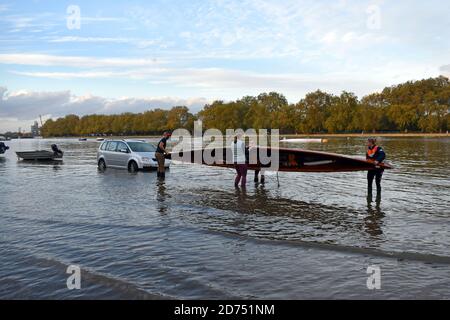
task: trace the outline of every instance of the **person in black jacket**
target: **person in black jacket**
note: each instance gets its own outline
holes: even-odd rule
[[[165,157],[167,153],[166,146],[167,148],[167,142],[170,138],[173,135],[169,132],[164,132],[163,138],[159,141],[155,154],[158,164],[157,174],[158,178],[160,178],[164,179],[165,177]]]
[[[7,146],[2,142],[0,142],[0,154],[4,154],[8,149],[9,151],[9,147]]]
[[[378,146],[376,139],[370,138],[367,143],[367,149],[366,156],[367,160],[373,161],[377,166],[382,163],[383,163],[386,158],[386,155],[382,147]],[[368,195],[369,199],[372,199],[372,195],[373,183],[374,179],[376,181],[377,193],[377,201],[381,201],[381,189],[382,191],[381,185],[382,177],[384,172],[384,168],[378,167],[375,169],[369,171],[367,176],[368,182]]]

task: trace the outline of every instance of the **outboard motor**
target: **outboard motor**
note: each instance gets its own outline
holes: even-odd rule
[[[0,154],[4,154],[8,149],[9,151],[9,147],[7,146],[2,142],[0,142]]]
[[[51,145],[51,148],[54,153],[55,156],[63,156],[63,151],[60,150],[56,144],[52,144],[54,145]]]

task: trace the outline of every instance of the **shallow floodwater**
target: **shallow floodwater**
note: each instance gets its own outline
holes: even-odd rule
[[[229,169],[220,169],[188,164],[174,163],[164,182],[158,182],[154,172],[131,174],[125,171],[108,169],[104,174],[96,169],[96,153],[99,143],[95,141],[80,142],[76,140],[18,140],[7,142],[11,149],[0,158],[0,298],[51,299],[87,298],[144,299],[162,298],[191,299],[263,298],[276,299],[362,298],[367,299],[398,298],[450,299],[450,139],[384,138],[381,143],[395,169],[384,174],[382,203],[367,203],[365,173],[308,174],[280,173],[278,186],[276,175],[268,173],[265,186],[250,182],[246,191],[235,189],[233,184],[234,172]],[[53,142],[65,151],[64,163],[29,163],[16,160],[15,151],[48,149]],[[364,155],[364,139],[333,139],[326,145],[311,144],[300,147],[352,155]],[[66,270],[69,265],[80,265],[82,290],[68,291]],[[367,269],[370,265],[381,268],[381,290],[367,290]]]

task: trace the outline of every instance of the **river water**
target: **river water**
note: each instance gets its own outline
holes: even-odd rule
[[[384,138],[381,143],[395,169],[384,174],[382,203],[367,203],[365,173],[308,174],[280,173],[278,186],[276,175],[268,174],[265,185],[250,183],[246,191],[236,190],[233,184],[234,172],[229,169],[220,169],[188,164],[173,164],[165,182],[158,182],[154,172],[131,174],[125,171],[108,169],[104,174],[96,169],[96,153],[99,143],[95,141],[80,142],[74,139],[56,140],[16,140],[7,143],[11,148],[0,160],[0,298],[27,299],[158,299],[163,298],[186,299],[330,299],[450,299],[450,139]],[[15,151],[49,149],[53,142],[66,152],[63,164],[18,162]],[[353,155],[364,155],[364,139],[333,139],[327,144],[302,146],[311,149]],[[68,290],[66,269],[70,265],[81,266],[81,290]],[[381,290],[369,290],[367,284],[369,265],[381,268]]]

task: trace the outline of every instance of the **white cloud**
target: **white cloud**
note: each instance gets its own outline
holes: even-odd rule
[[[30,77],[42,78],[55,79],[83,79],[104,78],[108,78],[112,76],[118,76],[123,75],[122,73],[106,72],[99,71],[91,72],[29,72],[15,71],[11,71],[11,73],[18,75]]]
[[[0,20],[8,26],[2,31],[10,33],[17,33],[23,31],[29,31],[34,32],[37,30],[48,30],[58,26],[60,18],[54,14],[47,12],[43,12],[30,15],[22,14],[17,14],[3,15]],[[0,13],[2,13],[1,9]]]
[[[142,58],[99,58],[91,57],[69,56],[61,56],[42,54],[37,54],[29,53],[23,54],[0,54],[0,64],[26,65],[41,66],[53,66],[78,67],[98,67],[96,68],[105,67],[150,67],[160,65],[163,61],[154,59]]]
[[[263,92],[277,91],[285,95],[292,102],[296,102],[303,98],[305,94],[319,89],[338,94],[343,90],[352,91],[361,96],[383,88],[383,83],[380,79],[375,77],[370,80],[364,79],[364,74],[353,74],[351,78],[346,74],[333,73],[323,74],[306,73],[302,74],[290,73],[292,74],[261,73],[217,68],[199,69],[193,68],[170,74],[165,78],[168,83],[178,87],[190,88],[194,91],[210,97],[219,97],[223,99],[236,99],[246,95],[257,95]]]
[[[51,29],[60,28],[65,26],[65,18],[64,11],[60,12],[39,12],[39,5],[36,8],[36,13],[30,14],[7,14],[1,17],[1,19],[7,26],[5,30],[8,32],[16,33],[21,31],[28,32],[35,32],[36,29],[51,30]],[[120,17],[85,16],[86,15],[81,14],[81,25],[87,25],[97,23],[120,23],[127,22],[128,18]],[[0,14],[10,10],[10,6],[6,5],[0,4]]]
[[[34,122],[34,121],[38,121],[39,119],[24,120],[20,120],[16,118],[4,118],[0,117],[0,134],[8,132],[17,132],[20,127],[22,131],[25,130],[27,131]]]
[[[4,87],[0,102],[0,117],[5,118],[16,118],[20,120],[36,118],[40,114],[51,114],[53,110],[57,110],[59,109],[64,112],[61,108],[70,98],[70,91],[52,92],[33,92],[24,90],[13,92],[7,92]]]
[[[130,38],[123,38],[117,37],[119,38],[107,37],[91,37],[69,36],[65,36],[63,37],[53,38],[49,40],[49,42],[54,43],[76,42],[86,42],[101,43],[105,42],[120,43],[126,43],[130,42]]]
[[[48,40],[49,43],[90,43],[97,44],[101,43],[124,44],[129,44],[141,49],[152,47],[165,48],[167,45],[160,39],[146,39],[142,38],[122,37],[91,37],[69,36],[65,36],[63,37],[53,37]]]
[[[320,37],[319,41],[322,43],[327,44],[331,44],[336,42],[338,38],[337,33],[336,31],[332,31],[328,32],[321,37]]]
[[[440,71],[441,75],[445,76],[450,78],[450,65],[445,65],[440,68]]]
[[[258,94],[262,92],[275,91],[282,93],[295,102],[301,99],[306,93],[319,89],[328,91],[337,94],[344,90],[355,92],[359,97],[387,86],[409,80],[438,76],[440,71],[431,64],[412,64],[405,62],[387,61],[380,65],[362,67],[353,64],[343,65],[345,71],[285,73],[247,71],[237,69],[215,68],[129,68],[117,70],[108,70],[98,69],[67,72],[17,71],[9,71],[14,74],[29,77],[70,80],[75,79],[117,79],[123,81],[130,79],[146,80],[148,84],[170,87],[174,90],[178,88],[190,89],[198,95],[210,97],[218,97],[224,99],[235,99],[248,94]]]
[[[97,70],[93,71],[67,72],[35,72],[31,71],[27,72],[21,71],[11,71],[11,73],[22,76],[39,78],[56,79],[62,79],[66,80],[75,79],[97,79],[101,78],[106,79],[116,78],[121,79],[142,79],[151,78],[157,76],[166,71],[166,69],[137,69],[139,70],[117,71],[101,71]]]
[[[81,15],[81,22],[84,23],[89,23],[108,22],[126,22],[127,20],[126,18],[120,17],[110,17],[94,16],[92,17]]]
[[[2,99],[4,95],[7,91],[7,88],[2,86],[0,86],[0,100]]]
[[[353,90],[360,95],[368,93],[377,88],[382,87],[380,76],[386,76],[386,74],[380,73],[369,81],[364,79],[362,74],[352,73],[351,77],[345,74],[333,73],[324,74],[302,73],[266,73],[217,68],[187,68],[173,69],[168,68],[153,70],[132,69],[125,71],[91,71],[69,72],[34,72],[12,71],[10,72],[18,75],[30,77],[67,80],[74,79],[111,79],[115,78],[121,80],[132,79],[147,80],[149,84],[175,87],[190,88],[198,94],[215,97],[235,99],[241,95],[254,94],[276,90],[287,95],[292,99],[296,101],[300,99],[308,92],[318,89],[327,90],[334,93],[338,93],[343,90]]]
[[[113,114],[127,112],[141,112],[156,108],[168,109],[174,106],[188,106],[192,111],[197,111],[210,101],[203,98],[195,98],[185,99],[169,97],[154,97],[140,98],[124,97],[116,99],[112,99],[96,96],[90,94],[84,95],[73,95],[70,91],[48,92],[36,92],[23,90],[10,92],[4,87],[0,87],[0,128],[3,129],[6,121],[11,125],[11,123],[23,121],[31,121],[35,119],[40,115],[49,115],[53,118],[70,114],[84,115],[89,114]]]
[[[9,5],[5,4],[0,4],[0,12],[4,12],[9,10]]]

